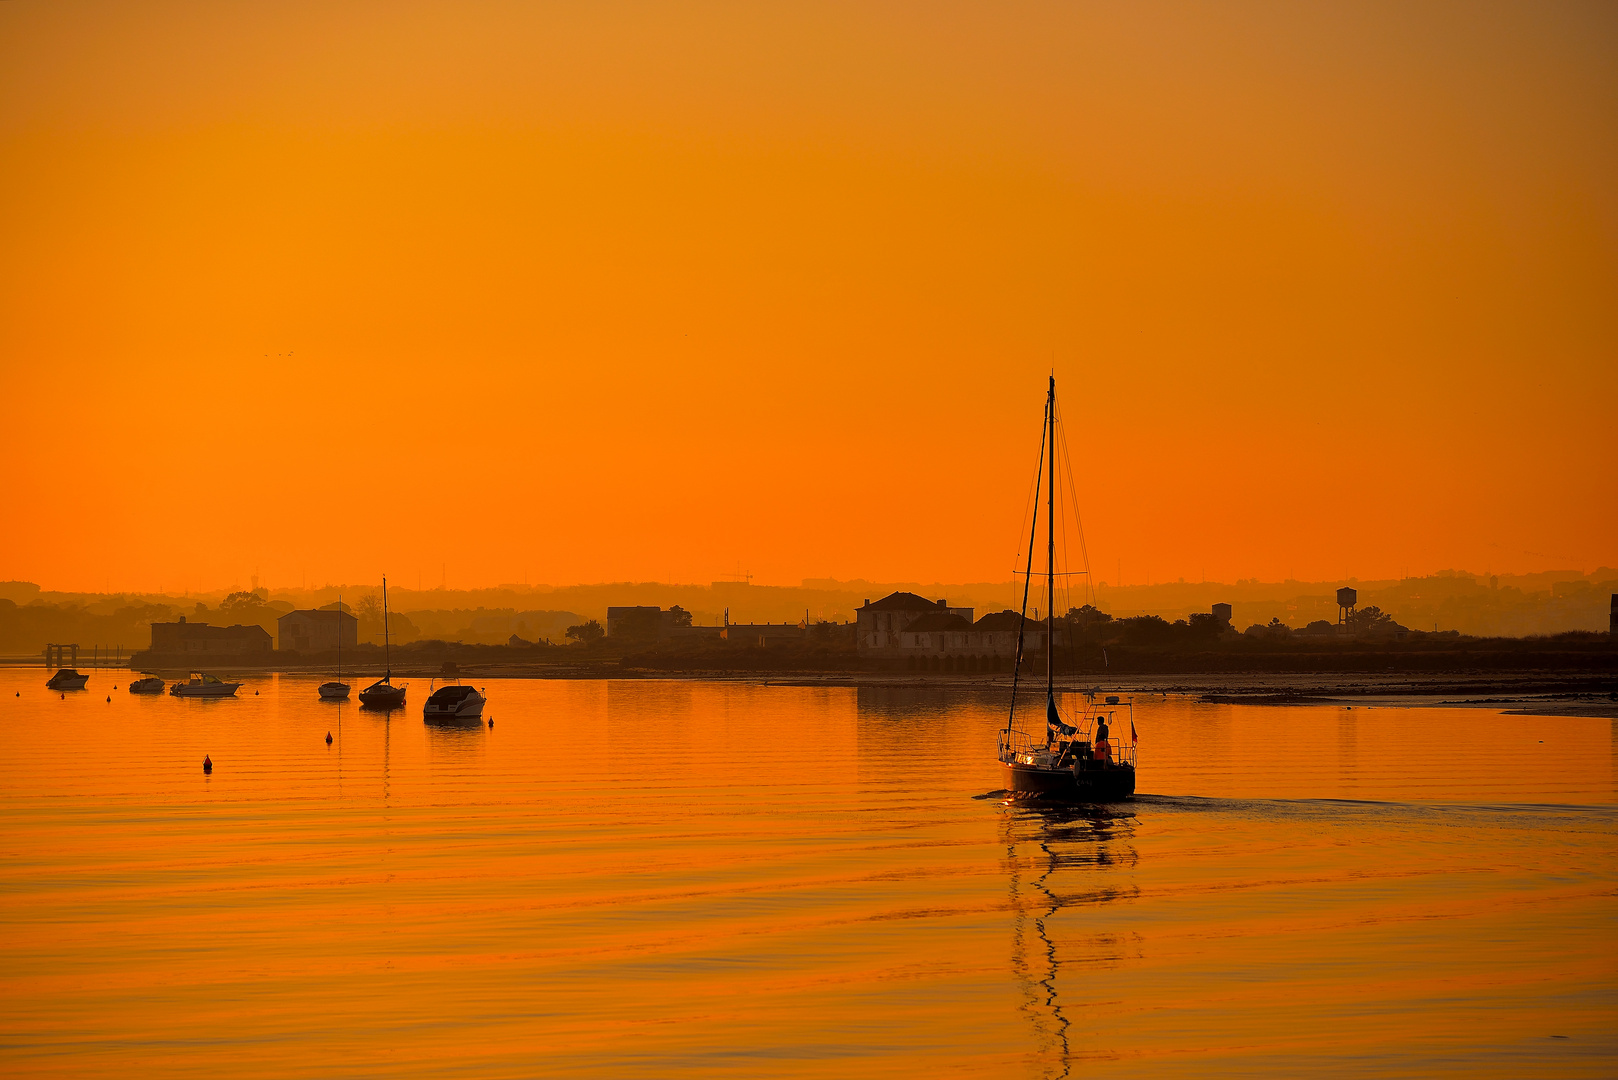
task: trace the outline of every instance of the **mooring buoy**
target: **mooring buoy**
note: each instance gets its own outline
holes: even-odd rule
[[[328,746],[332,744],[333,738],[329,730],[326,736],[325,741]]]
[[[111,700],[110,694],[106,699],[107,703],[110,703],[112,699]]]
[[[203,770],[205,774],[211,774],[213,767],[210,757],[206,755],[203,764]]]
[[[488,720],[488,728],[492,728],[494,722],[492,716]]]

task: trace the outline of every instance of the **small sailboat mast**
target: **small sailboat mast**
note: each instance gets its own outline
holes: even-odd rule
[[[385,573],[382,580],[383,588],[384,621],[385,672],[383,681],[391,685],[391,658],[388,622],[387,589]]]
[[[388,613],[387,584],[385,574],[383,580],[385,675],[360,694],[361,703],[375,709],[392,709],[403,706],[407,687],[392,685],[391,660],[391,639]]]
[[[1047,407],[1048,482],[1047,493],[1047,663],[1047,717],[1056,716],[1054,700],[1054,508],[1056,443],[1055,434],[1055,382],[1053,373],[1049,380]]]
[[[346,699],[350,691],[350,687],[342,681],[341,658],[341,642],[343,634],[343,626],[342,619],[345,613],[340,591],[333,613],[337,640],[337,670],[335,680],[321,684],[317,691],[322,700],[341,701]]]

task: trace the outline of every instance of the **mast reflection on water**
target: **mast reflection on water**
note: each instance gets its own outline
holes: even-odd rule
[[[1038,1059],[1049,1062],[1042,1076],[1070,1077],[1075,1061],[1112,1059],[1122,1056],[1095,1015],[1109,1003],[1105,984],[1060,978],[1064,969],[1105,970],[1140,955],[1140,935],[1062,933],[1081,929],[1078,923],[1059,922],[1058,914],[1069,908],[1094,908],[1139,897],[1138,885],[1118,889],[1091,875],[1113,869],[1133,870],[1140,858],[1133,841],[1138,820],[1132,810],[1098,805],[1066,805],[1008,801],[1004,808],[1002,830],[1012,918],[1011,969],[1023,996],[1022,1011],[1031,1024]]]

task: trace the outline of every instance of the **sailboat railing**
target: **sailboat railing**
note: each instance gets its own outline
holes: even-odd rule
[[[1069,740],[1052,741],[1043,729],[1037,735],[1015,725],[1001,730],[998,734],[997,757],[1003,762],[1032,758],[1043,764],[1048,764],[1058,756],[1050,751],[1065,745],[1080,747],[1084,756],[1091,758],[1095,750],[1093,737],[1097,720],[1105,718],[1110,734],[1106,747],[1111,763],[1135,765],[1137,745],[1120,737],[1129,727],[1120,728],[1117,712],[1125,712],[1125,725],[1133,725],[1132,709],[1126,704],[1117,709],[1089,709],[1067,721],[1076,731]],[[1035,764],[1035,760],[1023,760],[1024,764]]]

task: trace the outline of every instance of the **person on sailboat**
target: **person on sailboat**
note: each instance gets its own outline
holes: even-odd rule
[[[1111,754],[1109,738],[1110,730],[1104,715],[1098,715],[1095,732],[1094,755],[1096,759],[1111,763]]]

